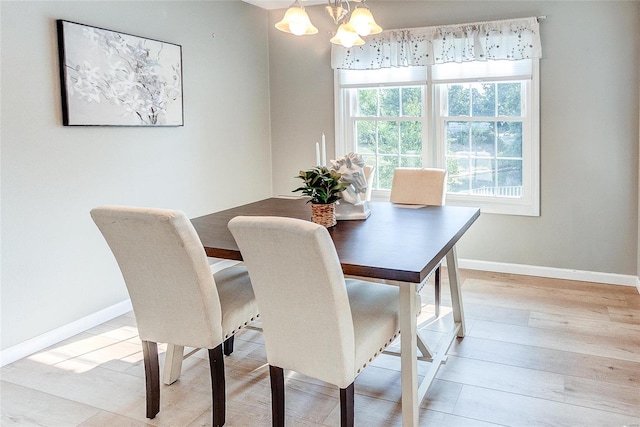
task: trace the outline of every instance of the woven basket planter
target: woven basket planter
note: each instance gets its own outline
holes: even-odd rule
[[[331,227],[336,225],[337,223],[335,211],[336,203],[326,204],[315,204],[311,203],[312,211],[312,222],[322,225],[326,227]]]

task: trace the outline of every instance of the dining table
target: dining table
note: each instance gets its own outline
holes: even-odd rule
[[[467,207],[400,205],[373,200],[370,204],[371,215],[365,220],[343,220],[328,229],[334,243],[345,276],[357,276],[399,286],[399,301],[401,389],[402,426],[418,426],[419,406],[441,365],[446,363],[448,350],[454,339],[465,336],[465,324],[456,250],[456,244],[481,214],[479,209]],[[311,220],[311,207],[307,198],[273,197],[191,219],[208,257],[242,261],[242,255],[228,227],[228,221],[237,216],[276,216]],[[453,326],[435,350],[428,347],[419,332],[417,322],[419,311],[418,287],[440,263],[445,258],[451,296]],[[179,375],[180,368],[165,367],[165,383],[173,382]],[[420,382],[418,374],[418,361],[425,361],[431,364]]]

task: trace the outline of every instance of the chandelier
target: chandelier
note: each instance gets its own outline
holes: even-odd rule
[[[335,35],[330,40],[331,43],[338,44],[348,48],[355,46],[363,45],[365,42],[362,37],[382,32],[382,28],[376,23],[371,13],[364,0],[351,0],[360,3],[351,11],[349,0],[327,0],[328,4],[325,9],[338,27]],[[275,28],[281,31],[298,35],[304,35],[317,34],[318,30],[311,22],[304,8],[299,0],[295,0],[286,12],[282,20],[275,24]]]

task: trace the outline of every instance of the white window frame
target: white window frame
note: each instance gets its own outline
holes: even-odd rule
[[[428,111],[426,107],[428,96],[425,83],[427,75],[426,67],[404,67],[394,69],[393,78],[388,81],[380,81],[380,76],[385,74],[386,69],[367,71],[358,70],[358,75],[362,75],[362,82],[352,82],[342,83],[339,70],[334,71],[334,90],[335,108],[336,156],[340,156],[355,150],[354,124],[358,120],[347,118],[355,116],[357,104],[353,91],[343,90],[346,89],[392,87],[422,86],[422,101],[423,105],[422,118],[422,141],[429,141],[428,133],[429,129]],[[382,189],[374,189],[372,193],[372,200],[389,201],[391,191]],[[423,144],[421,159],[423,165],[433,163],[433,153],[428,153]],[[410,118],[400,117],[389,118],[389,120],[398,121],[408,120],[415,121],[415,116]],[[381,121],[388,119],[384,117]]]
[[[523,104],[524,111],[522,156],[523,160],[523,194],[521,198],[481,196],[447,193],[446,204],[456,206],[465,206],[480,207],[482,212],[487,213],[530,216],[540,216],[540,148],[539,125],[540,110],[539,95],[539,59],[532,59],[531,79],[525,81]],[[445,167],[444,119],[439,118],[440,98],[439,86],[426,81],[416,81],[381,83],[356,83],[342,84],[340,70],[334,70],[335,125],[336,157],[354,151],[354,141],[353,129],[348,118],[350,109],[355,107],[354,99],[349,99],[348,91],[343,89],[362,87],[417,85],[425,85],[423,136],[422,164],[426,167]],[[371,197],[375,200],[389,200],[390,190],[374,190]],[[496,77],[493,81],[505,81]]]

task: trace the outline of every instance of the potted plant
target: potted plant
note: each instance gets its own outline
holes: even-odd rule
[[[308,202],[312,203],[312,221],[319,224],[329,227],[333,226],[337,223],[335,213],[335,203],[340,199],[342,190],[343,191],[352,184],[340,181],[341,174],[326,167],[322,166],[317,166],[309,170],[303,171],[296,177],[303,180],[304,185],[292,191],[300,191],[311,198]]]

